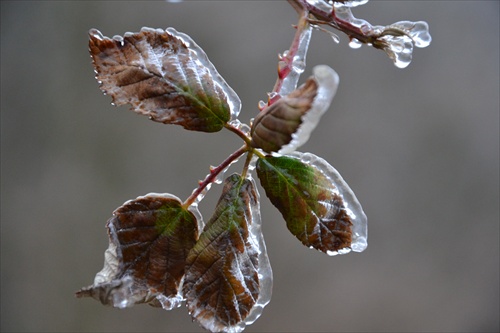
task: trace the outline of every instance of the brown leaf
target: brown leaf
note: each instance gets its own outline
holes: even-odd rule
[[[226,179],[222,195],[217,205],[215,213],[205,227],[198,241],[189,254],[187,259],[186,274],[183,288],[189,312],[205,329],[216,332],[234,330],[237,326],[241,329],[245,326],[245,321],[258,306],[260,312],[264,305],[269,301],[271,284],[271,272],[267,257],[260,254],[265,254],[265,245],[256,238],[262,238],[260,228],[252,231],[252,223],[256,223],[258,203],[258,195],[255,189],[253,181],[243,178],[235,174]],[[252,322],[260,313],[253,315]],[[261,281],[259,275],[263,278],[268,281]],[[252,234],[258,229],[258,234]],[[265,300],[260,299],[264,294]]]
[[[196,218],[192,212],[187,210],[182,207],[180,200],[172,195],[159,195],[151,194],[127,202],[116,210],[113,217],[108,221],[107,225],[110,241],[110,245],[105,254],[105,265],[102,271],[97,274],[93,285],[78,292],[77,297],[89,296],[116,307],[127,307],[139,303],[149,303],[154,306],[162,306],[167,309],[178,306],[182,298],[179,294],[180,281],[184,275],[185,261],[188,253],[194,245],[198,236],[198,228]]]
[[[208,132],[219,131],[229,120],[239,112],[240,104],[239,98],[218,73],[201,48],[188,36],[170,28],[165,31],[160,29],[142,28],[139,33],[126,33],[124,37],[116,36],[112,39],[105,37],[96,29],[89,30],[89,48],[101,90],[112,97],[116,105],[130,104],[135,112],[149,116],[153,120],[161,123],[182,125],[185,129]]]
[[[304,84],[288,95],[280,99],[259,113],[253,121],[251,133],[253,146],[262,149],[267,152],[275,152],[287,144],[292,140],[292,136],[298,129],[302,122],[302,116],[310,110],[317,91],[318,86],[313,78],[309,78]]]

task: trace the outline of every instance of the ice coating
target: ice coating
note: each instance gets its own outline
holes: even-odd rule
[[[413,21],[401,21],[394,23],[387,27],[385,27],[385,30],[396,28],[401,30],[410,37],[413,41],[416,47],[423,48],[427,47],[431,42],[432,40],[427,22],[423,21],[411,22]]]
[[[334,6],[337,7],[354,7],[366,4],[369,0],[354,0],[350,1],[345,1],[342,3],[338,2],[334,2]]]
[[[252,179],[252,175],[251,175],[253,170],[255,170],[256,166],[256,164],[259,158],[257,155],[253,155],[250,162],[249,161],[247,172],[246,178],[251,179]]]
[[[203,230],[205,224],[201,213],[199,210],[198,204],[198,200],[197,202],[195,202],[188,207],[188,210],[192,213],[193,213],[197,221],[198,229],[199,231]],[[178,290],[182,290],[181,286]]]
[[[365,33],[367,33],[373,30],[372,26],[368,21],[361,19],[356,18],[352,13],[350,8],[346,6],[340,6],[335,9],[335,13],[338,18],[351,24],[359,28]]]
[[[406,68],[410,64],[412,59],[413,45],[412,39],[406,35],[398,36],[386,35],[378,38],[386,42],[388,46],[384,50],[388,56],[392,59],[396,67],[401,68]]]
[[[116,243],[110,242],[108,247],[105,251],[104,256],[105,260],[104,261],[104,266],[102,270],[97,273],[94,279],[94,286],[102,283],[108,282],[112,280],[116,274],[118,270],[118,262],[116,250],[117,248]]]
[[[161,305],[163,309],[168,311],[181,306],[181,305],[184,300],[180,290],[182,290],[182,283],[177,294],[177,295],[171,297],[167,297],[162,294],[156,295],[156,298]]]
[[[231,116],[231,121],[237,118],[241,109],[241,101],[239,97],[236,93],[227,83],[224,79],[218,72],[215,67],[210,61],[205,53],[202,48],[197,45],[188,35],[178,31],[171,27],[168,27],[165,31],[175,37],[181,39],[191,52],[193,52],[196,56],[193,58],[196,59],[205,67],[209,70],[212,77],[215,83],[224,91],[227,98],[227,103],[229,104]],[[141,28],[144,29],[151,29],[149,28]],[[162,31],[161,29],[158,30]]]
[[[307,3],[325,12],[331,12],[331,11],[333,7],[332,5],[323,0],[306,0]]]
[[[270,301],[272,294],[272,288],[273,280],[272,271],[265,244],[263,234],[261,229],[262,223],[260,213],[260,195],[254,180],[248,172],[247,177],[252,183],[255,192],[257,196],[256,204],[251,208],[252,216],[252,220],[249,226],[249,239],[258,252],[258,261],[259,263],[258,272],[260,288],[259,296],[254,306],[245,320],[243,325],[249,325],[259,318],[262,313],[263,309]]]
[[[230,121],[228,124],[239,130],[243,133],[248,136],[250,132],[251,129],[250,128],[247,124],[243,123],[238,119],[237,119]],[[267,103],[264,104],[267,106]]]
[[[259,317],[270,300],[272,288],[272,273],[261,229],[259,198],[255,182],[250,176],[243,180],[239,174],[233,174],[226,179],[223,191],[214,215],[207,224],[196,245],[191,251],[186,262],[187,266],[183,289],[190,315],[204,328],[213,332],[240,332]]]
[[[233,326],[228,327],[224,332],[233,333],[242,332],[246,326],[251,324],[257,320],[262,313],[264,308],[270,301],[272,294],[273,277],[270,262],[268,257],[265,243],[261,228],[260,203],[260,197],[254,180],[249,174],[246,178],[252,182],[253,189],[257,196],[256,204],[251,207],[251,211],[252,219],[248,226],[249,230],[248,240],[252,245],[252,249],[258,252],[258,261],[259,295],[256,301],[245,320]]]
[[[302,122],[297,131],[292,134],[292,140],[278,151],[279,154],[286,154],[295,150],[306,142],[317,125],[321,117],[329,108],[332,100],[336,93],[339,83],[339,76],[333,69],[325,65],[318,65],[313,68],[313,75],[318,85],[318,89],[311,108],[301,119]]]
[[[329,255],[345,254],[351,251],[360,252],[365,250],[367,246],[367,218],[359,202],[354,193],[336,169],[323,159],[311,153],[294,152],[286,156],[298,159],[304,163],[318,170],[333,183],[338,191],[338,194],[342,197],[346,211],[350,217],[353,223],[352,230],[352,239],[351,248],[344,249],[339,251],[330,251],[326,253]]]
[[[295,55],[292,60],[290,72],[284,79],[279,94],[284,97],[297,88],[298,81],[301,74],[304,70],[306,65],[306,57],[309,44],[312,33],[312,26],[308,25],[302,32],[299,39],[299,44]],[[285,57],[286,53],[282,55]]]
[[[204,198],[210,189],[211,189],[212,183],[208,183],[205,188],[198,194],[194,202],[194,204],[198,205]],[[195,188],[194,190],[193,188],[192,194],[194,194],[197,190],[199,188]],[[206,176],[208,177],[210,174]],[[201,184],[201,181],[200,182]]]
[[[77,293],[77,297],[89,296],[101,301],[101,303],[123,309],[139,303],[148,303],[154,306],[161,306],[163,309],[168,310],[179,307],[183,301],[183,297],[181,292],[182,288],[180,287],[176,295],[170,296],[166,296],[160,292],[156,292],[151,289],[141,281],[137,281],[127,272],[123,274],[119,256],[117,250],[117,239],[113,235],[117,234],[113,223],[108,223],[109,232],[110,238],[109,245],[104,254],[104,266],[96,275],[92,286],[84,288]],[[172,199],[180,203],[180,198],[168,193],[150,193],[144,196],[140,196],[135,199],[126,201],[122,207],[134,201],[149,198],[163,198]],[[189,211],[193,213],[198,222],[198,226],[201,230],[203,223],[201,215],[196,207],[189,207]],[[182,280],[180,284],[182,287]]]

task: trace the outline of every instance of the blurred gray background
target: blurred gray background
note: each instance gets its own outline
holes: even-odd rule
[[[273,298],[259,319],[247,332],[426,331],[452,332],[499,331],[499,1],[372,1],[353,10],[355,16],[383,26],[403,19],[428,21],[433,40],[429,48],[414,50],[414,61],[405,70],[397,69],[383,52],[365,46],[358,50],[349,49],[346,36],[336,45],[328,35],[317,31],[313,34],[305,75],[317,64],[329,64],[340,74],[341,83],[334,102],[303,150],[322,156],[341,172],[361,202],[369,220],[369,245],[367,251],[332,258],[304,247],[287,231],[285,223],[261,190],[263,227],[274,276]],[[289,47],[297,19],[295,11],[284,1],[190,1],[176,4],[159,1],[1,1],[1,331],[99,332],[202,331],[183,308],[169,312],[143,305],[124,310],[105,307],[90,299],[76,299],[73,295],[78,288],[92,283],[95,273],[101,269],[108,241],[104,225],[113,210],[127,200],[151,192],[169,192],[185,199],[209,170],[240,146],[240,140],[228,131],[212,134],[189,132],[178,126],[157,124],[124,108],[110,106],[111,99],[99,91],[87,49],[87,30],[97,27],[106,37],[146,27],[165,28],[171,26],[190,35],[206,52],[215,66],[244,102],[240,118],[245,123],[257,113],[257,104],[275,84],[277,55]],[[207,220],[222,188],[216,185],[199,207]],[[242,161],[230,170],[241,171]]]

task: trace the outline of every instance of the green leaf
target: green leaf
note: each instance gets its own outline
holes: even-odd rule
[[[254,321],[260,314],[263,308],[269,301],[271,293],[272,275],[260,227],[258,196],[253,181],[234,174],[226,179],[222,193],[213,216],[206,225],[198,241],[188,255],[183,291],[190,314],[202,327],[213,332],[226,331],[241,331],[245,325]]]
[[[312,154],[295,153],[295,155],[278,157],[268,156],[258,159],[256,167],[258,176],[267,196],[283,216],[291,233],[297,237],[303,244],[331,255],[350,252],[351,248],[357,251],[362,251],[366,246],[366,217],[353,193],[337,172],[327,162]],[[353,233],[353,225],[356,231],[361,230],[360,233]]]
[[[169,309],[179,306],[182,299],[179,288],[184,275],[185,261],[188,253],[194,245],[198,237],[198,226],[196,217],[192,212],[183,208],[180,200],[174,196],[167,194],[150,194],[127,202],[113,212],[113,216],[107,223],[110,244],[105,254],[105,262],[103,270],[97,274],[93,285],[82,289],[76,295],[80,297],[89,296],[99,300],[104,304],[122,308],[131,306],[137,303],[147,303]]]
[[[238,115],[241,105],[239,98],[218,73],[204,52],[190,37],[171,28],[166,30],[146,28],[142,28],[139,33],[126,33],[124,37],[116,36],[111,39],[102,35],[97,29],[89,30],[89,48],[101,90],[112,97],[116,105],[130,104],[135,112],[145,115],[157,122],[180,125],[189,130],[208,132],[220,131],[228,121]]]

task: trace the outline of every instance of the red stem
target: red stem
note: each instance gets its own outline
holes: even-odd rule
[[[245,144],[229,156],[218,166],[214,168],[211,168],[210,172],[203,181],[200,182],[198,187],[184,202],[182,205],[186,210],[190,206],[209,184],[213,183],[216,177],[234,161],[250,149],[248,145]]]

